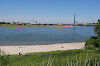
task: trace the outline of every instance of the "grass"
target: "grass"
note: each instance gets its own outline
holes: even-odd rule
[[[91,51],[85,50],[79,49],[81,50],[68,50],[60,51],[46,52],[36,53],[32,53],[24,55],[18,56],[20,55],[11,55],[10,58],[11,62],[7,65],[10,66],[100,66],[100,53],[96,51]]]
[[[23,25],[11,24],[0,24],[0,27],[58,27],[58,25]]]

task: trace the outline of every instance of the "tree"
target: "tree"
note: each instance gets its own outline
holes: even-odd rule
[[[97,24],[94,29],[97,35],[97,36],[92,37],[87,40],[85,46],[86,49],[89,49],[100,48],[100,19],[99,19]]]
[[[95,29],[94,29],[99,38],[100,38],[100,20],[99,18],[98,23],[95,27]]]

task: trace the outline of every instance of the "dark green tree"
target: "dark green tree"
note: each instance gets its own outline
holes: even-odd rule
[[[100,38],[100,20],[99,18],[98,23],[95,27],[95,29],[94,29],[99,38]]]
[[[92,37],[87,40],[85,46],[86,49],[91,49],[100,48],[100,19],[99,19],[97,24],[94,29],[94,30],[97,35],[97,36]]]

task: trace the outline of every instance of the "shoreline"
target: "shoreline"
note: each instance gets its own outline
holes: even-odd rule
[[[78,41],[74,42],[64,42],[52,43],[47,43],[43,44],[45,43],[41,44],[8,44],[9,45],[5,44],[0,44],[0,46],[30,46],[31,45],[31,46],[35,45],[33,46],[38,45],[51,45],[58,44],[71,43],[75,43],[86,42],[84,41]]]
[[[76,49],[80,49],[84,48],[85,42],[74,42],[72,43],[59,43],[53,44],[39,45],[27,45],[13,46],[0,46],[0,50],[4,51],[6,54],[10,54],[10,55],[14,54],[18,54],[19,52],[23,54],[28,53],[42,52],[47,52],[61,50],[65,50]]]
[[[45,24],[38,25],[34,25],[36,24],[32,25],[24,25],[12,24],[0,24],[0,27],[75,27],[72,25],[48,25],[50,24],[44,25]]]
[[[81,27],[79,26],[0,26],[1,27]]]

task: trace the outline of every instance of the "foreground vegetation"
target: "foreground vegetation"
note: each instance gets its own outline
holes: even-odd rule
[[[94,50],[99,49],[100,52],[100,20],[99,18],[98,23],[95,27],[94,30],[97,35],[98,36],[93,36],[86,41],[86,43],[85,48],[91,50],[92,50],[96,49]]]
[[[100,66],[100,52],[91,50],[92,51],[86,50],[80,49],[82,50],[72,50],[60,51],[46,52],[36,53],[32,53],[24,55],[12,55],[8,57],[8,55],[6,58],[2,58],[7,61],[4,61],[6,62],[0,61],[0,63],[2,63],[0,66]]]

